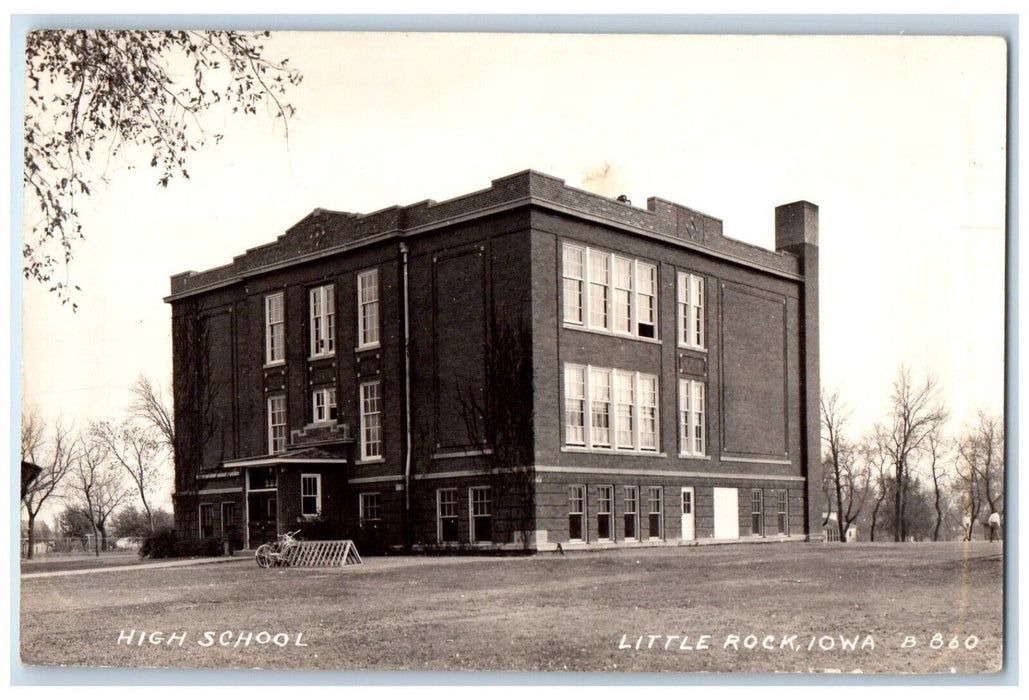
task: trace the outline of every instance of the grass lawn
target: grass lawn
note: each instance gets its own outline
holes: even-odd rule
[[[542,555],[526,558],[416,557],[367,558],[365,565],[343,569],[259,569],[251,560],[213,566],[127,571],[109,570],[86,576],[41,578],[21,581],[21,659],[28,665],[54,665],[335,669],[649,671],[840,671],[937,673],[1000,671],[1002,648],[1002,544],[980,543],[823,545],[798,543],[625,550]],[[158,633],[139,645],[141,630]]]
[[[137,552],[105,552],[99,557],[86,553],[37,555],[31,560],[21,559],[21,573],[25,574],[73,570],[116,567],[141,564],[150,561],[141,559]]]

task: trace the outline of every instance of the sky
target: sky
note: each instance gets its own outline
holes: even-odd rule
[[[773,249],[775,206],[804,198],[820,206],[820,305],[821,385],[839,392],[851,409],[855,434],[871,426],[886,408],[892,379],[903,362],[920,378],[928,371],[940,379],[956,433],[980,408],[999,415],[1003,408],[1006,47],[1000,39],[949,37],[774,37],[286,33],[267,43],[268,56],[287,59],[305,77],[289,98],[297,110],[287,136],[271,118],[208,113],[205,125],[225,139],[190,156],[190,178],[159,188],[145,153],[130,149],[104,169],[109,184],[86,202],[81,215],[86,233],[70,269],[71,281],[83,288],[74,315],[36,283],[23,286],[22,405],[80,424],[123,414],[138,374],[169,384],[171,372],[170,307],[163,302],[171,274],[223,265],[250,247],[269,242],[316,207],[364,213],[428,199],[440,201],[489,186],[492,180],[530,167],[565,180],[567,184],[613,197],[623,193],[642,206],[650,195],[672,200],[724,220],[724,235]]]

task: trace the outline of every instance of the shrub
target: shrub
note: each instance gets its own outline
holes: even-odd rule
[[[140,557],[148,557],[154,559],[173,557],[178,555],[179,544],[175,530],[171,528],[166,528],[155,531],[152,535],[145,538],[139,551]]]

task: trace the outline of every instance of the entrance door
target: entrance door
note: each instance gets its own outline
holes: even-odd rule
[[[277,536],[277,505],[276,492],[270,492],[248,493],[248,531],[250,548],[255,548],[264,543],[275,540]]]
[[[681,536],[683,541],[691,541],[695,539],[695,494],[694,487],[682,487],[681,492]]]

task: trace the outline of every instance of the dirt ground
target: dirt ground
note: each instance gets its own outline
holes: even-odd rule
[[[87,576],[41,578],[21,581],[21,659],[30,665],[199,667],[376,670],[665,671],[964,673],[1002,670],[1003,560],[1001,543],[975,543],[834,545],[794,543],[616,550],[516,558],[430,557],[366,558],[364,565],[342,569],[258,569],[252,560],[214,566],[133,571],[101,570]]]

